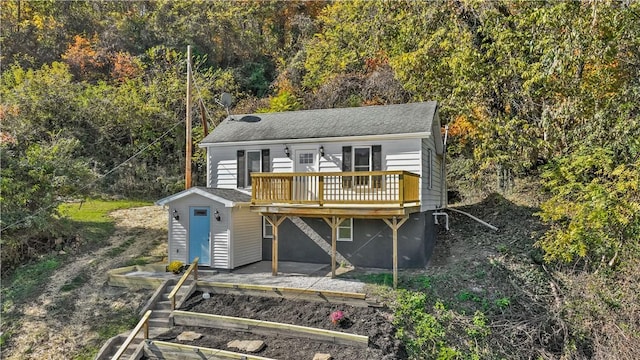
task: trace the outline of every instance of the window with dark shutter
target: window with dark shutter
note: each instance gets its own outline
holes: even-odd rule
[[[342,151],[342,172],[348,172],[352,171],[352,146],[343,146]],[[348,188],[352,186],[352,177],[343,177],[342,179],[344,188]]]
[[[270,150],[268,149],[264,149],[261,151],[262,157],[262,172],[270,172]]]
[[[246,167],[245,162],[245,151],[243,150],[238,150],[237,153],[237,188],[244,188],[245,186],[245,171]]]
[[[382,171],[382,162],[381,149],[381,145],[372,145],[372,171]],[[382,188],[382,175],[376,175],[372,177],[373,188]]]

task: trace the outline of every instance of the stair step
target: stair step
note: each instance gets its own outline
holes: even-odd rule
[[[170,327],[170,323],[168,318],[150,318],[148,321],[149,325],[154,328],[157,327]]]
[[[169,309],[165,309],[161,310],[155,309],[157,310],[153,310],[150,318],[154,319],[155,318],[166,318],[168,319],[172,312],[173,311]]]
[[[153,311],[162,310],[170,310],[171,308],[171,302],[169,301],[161,301],[157,303],[156,304]]]

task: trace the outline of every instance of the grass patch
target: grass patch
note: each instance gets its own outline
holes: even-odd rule
[[[48,280],[55,270],[61,266],[61,258],[50,256],[36,262],[18,267],[11,277],[5,281],[3,285],[8,285],[2,287],[3,309],[3,313],[10,309],[14,304],[18,304],[33,296]]]
[[[8,273],[3,274],[1,293],[2,297],[2,324],[3,332],[0,338],[0,346],[5,346],[12,336],[13,330],[12,323],[19,321],[17,315],[13,313],[14,306],[28,302],[49,280],[53,273],[61,267],[68,255],[47,255],[35,261],[19,266]],[[91,200],[81,203],[74,203],[64,204],[59,207],[60,213],[66,217],[63,221],[70,231],[79,235],[86,240],[88,245],[95,247],[102,247],[115,229],[114,220],[108,216],[109,212],[120,209],[151,205],[151,202],[122,200],[116,201]],[[60,288],[61,292],[69,292],[82,286],[90,279],[86,273],[81,273]],[[103,330],[109,333],[123,331],[130,325],[131,321],[127,321],[123,324],[116,324],[114,330]],[[122,251],[132,244],[133,239],[129,239],[122,246]],[[55,307],[47,311],[56,311]],[[135,314],[128,317],[135,319]],[[66,305],[59,308],[66,309]],[[95,349],[94,355],[99,350]],[[67,293],[67,297],[72,295]]]
[[[82,286],[89,280],[89,277],[85,272],[81,273],[75,277],[69,282],[63,285],[60,289],[61,292],[68,292],[76,289],[81,287]]]
[[[117,256],[121,254],[135,242],[135,237],[130,237],[125,241],[117,247],[108,250],[105,255],[112,258]]]
[[[78,352],[73,358],[75,360],[89,360],[94,359],[103,343],[110,338],[123,332],[134,328],[137,324],[139,320],[138,314],[133,311],[122,309],[124,310],[116,311],[106,322],[102,322],[93,328],[98,334],[97,345],[91,345],[87,346]]]
[[[94,199],[79,203],[70,203],[60,205],[59,209],[62,214],[68,217],[71,222],[75,224],[83,238],[94,244],[103,244],[115,230],[114,220],[107,215],[113,211],[121,209],[152,205],[152,202],[126,200],[110,201]]]
[[[146,265],[153,262],[154,259],[150,257],[146,256],[140,256],[135,258],[127,260],[123,266],[123,267],[139,265],[142,266],[142,265]]]

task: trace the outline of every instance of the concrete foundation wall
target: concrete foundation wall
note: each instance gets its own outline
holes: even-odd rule
[[[353,241],[337,241],[337,252],[353,265],[363,267],[392,268],[392,231],[381,219],[354,219]],[[417,268],[426,266],[435,245],[436,233],[432,212],[413,213],[398,231],[398,267],[403,268]],[[325,252],[294,224],[286,219],[279,228],[279,248],[278,257],[280,261],[294,261],[329,264],[331,260],[330,254]],[[316,218],[302,218],[330,247],[331,241],[331,231],[329,226],[324,220]],[[271,239],[263,239],[263,260],[271,260]]]

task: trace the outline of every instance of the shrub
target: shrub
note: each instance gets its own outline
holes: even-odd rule
[[[178,274],[181,272],[182,272],[184,264],[180,261],[172,261],[167,267],[167,271],[170,271],[176,274]]]

